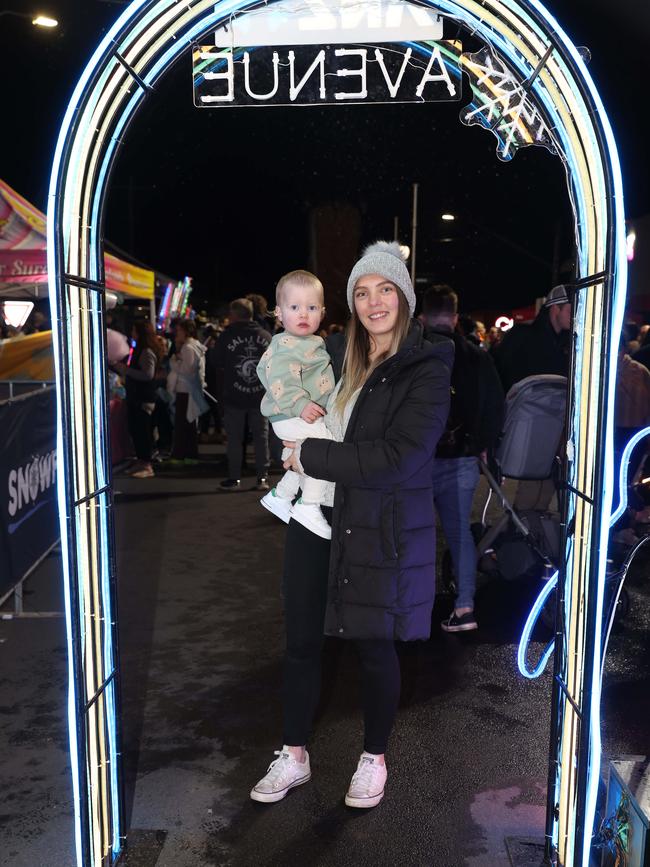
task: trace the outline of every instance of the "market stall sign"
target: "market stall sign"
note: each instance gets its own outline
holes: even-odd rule
[[[206,46],[194,50],[193,57],[194,102],[197,107],[233,106],[387,103],[455,101],[461,99],[461,78],[459,58],[462,48],[458,40],[441,42],[328,45],[298,45],[278,47],[267,46],[255,48]]]

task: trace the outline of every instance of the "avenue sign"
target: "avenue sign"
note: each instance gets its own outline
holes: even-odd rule
[[[206,46],[194,49],[193,57],[194,104],[198,107],[276,105],[295,105],[455,101],[461,99],[460,43],[456,41],[370,44],[265,46],[256,48]]]

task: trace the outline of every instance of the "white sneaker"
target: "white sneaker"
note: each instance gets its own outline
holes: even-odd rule
[[[306,751],[305,760],[302,764],[292,756],[285,744],[281,750],[273,753],[279,757],[270,764],[267,774],[259,781],[251,791],[250,796],[253,800],[264,803],[273,803],[283,799],[287,794],[289,790],[305,783],[311,779],[309,755]]]
[[[292,518],[317,535],[325,539],[331,539],[331,528],[324,516],[319,505],[315,504],[304,504],[300,498],[294,505],[291,514]]]
[[[291,500],[280,496],[277,492],[275,487],[265,495],[260,501],[261,505],[283,521],[288,524],[291,517],[292,505]]]
[[[370,808],[376,806],[383,799],[387,773],[386,765],[379,764],[374,755],[364,752],[361,756],[356,771],[353,776],[347,793],[345,797],[345,804],[350,807],[361,808]]]

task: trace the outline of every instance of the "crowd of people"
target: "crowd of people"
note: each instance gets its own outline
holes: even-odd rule
[[[154,476],[154,428],[159,450],[166,443],[170,462],[193,465],[198,459],[198,434],[226,440],[227,475],[219,485],[225,493],[240,489],[247,437],[253,439],[256,487],[262,494],[261,505],[287,525],[282,581],[286,636],[283,745],[266,773],[251,790],[251,799],[271,804],[312,778],[307,744],[320,687],[320,664],[324,634],[355,641],[360,658],[365,732],[363,747],[345,799],[350,807],[369,808],[382,801],[387,775],[385,756],[399,701],[400,675],[394,642],[429,638],[435,590],[437,521],[443,530],[456,578],[457,598],[441,629],[453,633],[478,629],[475,607],[477,555],[470,527],[473,501],[480,475],[503,430],[506,393],[524,378],[546,374],[568,378],[572,343],[570,286],[552,288],[534,320],[497,334],[459,313],[459,295],[448,285],[432,285],[423,296],[420,315],[415,317],[416,295],[398,245],[380,242],[368,248],[349,274],[347,293],[350,316],[346,329],[334,325],[324,332],[325,294],[318,276],[299,269],[278,280],[273,315],[260,295],[232,300],[226,321],[204,324],[199,334],[194,321],[178,321],[168,339],[160,337],[149,323],[134,324],[129,358],[112,363],[113,374],[124,380],[129,423],[137,458],[130,472],[140,479]],[[616,412],[616,434],[619,451],[632,433],[650,422],[650,342],[647,328],[637,332],[626,331],[621,342]],[[519,483],[516,507],[548,510],[555,487],[543,480]],[[272,459],[286,471],[271,489],[268,470]]]

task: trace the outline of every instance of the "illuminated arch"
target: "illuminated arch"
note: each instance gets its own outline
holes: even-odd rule
[[[78,82],[64,118],[54,156],[48,206],[48,268],[55,339],[58,398],[59,495],[69,658],[69,713],[78,864],[108,864],[119,854],[123,841],[118,735],[117,644],[111,478],[104,366],[104,290],[102,218],[105,193],[116,150],[140,104],[179,57],[229,18],[269,4],[228,0],[133,0],[102,40]],[[577,49],[538,0],[420,0],[420,4],[454,19],[482,39],[527,90],[531,105],[543,116],[555,148],[564,161],[574,210],[578,258],[575,313],[576,332],[568,452],[568,519],[576,534],[567,540],[564,644],[556,658],[556,671],[566,683],[566,692],[556,687],[553,710],[557,711],[558,769],[549,788],[560,809],[548,828],[561,865],[587,864],[600,760],[599,683],[603,586],[613,479],[611,445],[616,342],[623,316],[626,270],[622,184],[613,135],[597,92]]]

